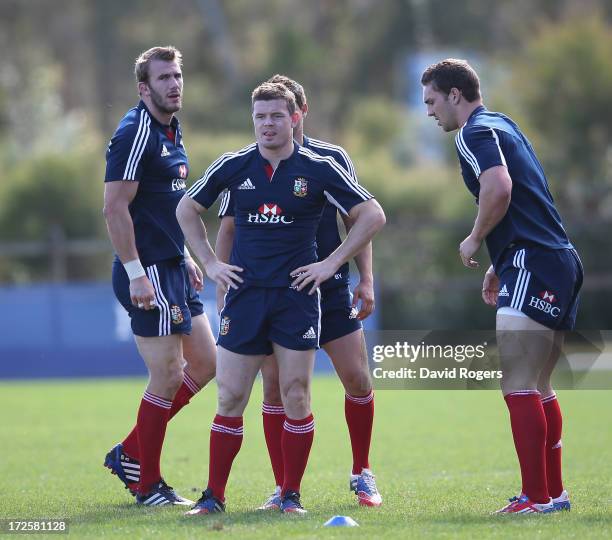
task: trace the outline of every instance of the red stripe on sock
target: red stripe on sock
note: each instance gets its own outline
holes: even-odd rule
[[[505,399],[510,413],[510,419],[515,446],[520,466],[522,479],[522,490],[533,503],[547,503],[549,498],[546,475],[546,454],[545,450],[546,436],[546,420],[542,404],[538,393],[530,393],[519,392],[506,395]]]
[[[374,414],[374,404],[373,391],[366,396],[345,396],[345,416],[350,436],[353,459],[352,474],[361,474],[363,468],[369,468],[369,454]]]
[[[211,427],[210,442],[209,473],[208,487],[212,490],[214,496],[223,501],[225,500],[224,494],[233,461],[240,450],[243,438],[242,432],[243,424],[243,417],[229,417],[216,415],[213,421],[213,425],[222,429],[226,427],[227,431],[220,431]]]

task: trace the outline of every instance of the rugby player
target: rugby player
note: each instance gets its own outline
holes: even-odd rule
[[[374,293],[372,267],[372,247],[370,242],[367,247],[354,258],[361,278],[352,295],[349,286],[349,266],[347,262],[329,279],[321,284],[321,331],[320,344],[328,354],[345,389],[345,415],[350,437],[353,461],[349,482],[349,489],[356,493],[360,506],[381,506],[382,500],[369,464],[369,454],[374,414],[374,396],[368,366],[368,359],[361,321],[371,314],[374,308]],[[272,354],[262,364],[263,395],[262,414],[264,433],[276,484],[275,492],[261,505],[260,510],[272,510],[280,508],[280,494],[284,473],[281,441],[285,416],[279,388],[278,366]],[[298,123],[294,130],[294,141],[317,154],[334,158],[355,183],[357,178],[353,164],[347,152],[340,146],[305,136],[303,124],[309,109],[304,89],[299,83],[283,75],[274,75],[267,82],[281,83],[294,94],[297,106]],[[331,254],[341,243],[337,220],[338,209],[329,202],[325,207],[317,231],[317,256],[321,260]],[[215,248],[217,257],[224,262],[229,262],[234,236],[234,213],[230,190],[224,194],[218,215],[222,218]],[[220,285],[217,289],[218,311],[223,309],[225,291]],[[339,213],[349,231],[351,226],[350,217]]]
[[[149,372],[149,380],[138,410],[136,425],[125,439],[108,453],[104,463],[136,497],[136,502],[145,506],[188,505],[193,503],[179,495],[161,478],[160,459],[167,423],[215,374],[215,344],[210,326],[197,292],[202,286],[202,274],[184,246],[184,237],[176,219],[176,206],[183,195],[189,166],[178,119],[174,115],[183,105],[182,53],[173,47],[153,47],[137,57],[135,67],[140,103],[123,117],[107,149],[104,203],[104,213],[110,238],[116,253],[112,273],[113,287],[117,298],[129,314],[136,344]]]
[[[310,405],[310,386],[315,353],[320,337],[320,285],[335,274],[344,263],[364,249],[385,222],[383,210],[366,190],[354,182],[332,158],[320,156],[294,142],[293,130],[298,124],[295,96],[280,83],[264,83],[253,91],[252,102],[256,142],[239,151],[221,155],[191,188],[178,205],[177,216],[189,242],[209,277],[229,290],[221,314],[217,360],[218,408],[211,430],[208,487],[189,514],[206,514],[224,511],[225,489],[232,463],[240,448],[243,430],[242,414],[247,403],[254,380],[266,356],[274,352],[278,364],[281,395],[286,417],[283,427],[282,446],[284,475],[281,490],[281,512],[304,513],[299,492],[314,435],[314,421]],[[229,265],[219,261],[209,243],[200,213],[211,206],[224,190],[230,190],[235,212],[236,234]],[[322,211],[328,200],[355,221],[344,242],[326,259],[316,262],[316,232]]]
[[[582,264],[565,231],[549,190],[545,175],[530,143],[514,121],[503,114],[487,110],[483,105],[478,75],[465,60],[448,59],[428,67],[422,75],[423,97],[428,113],[446,133],[457,130],[455,142],[464,182],[478,203],[478,213],[472,230],[459,247],[459,256],[467,268],[479,268],[478,262],[473,258],[484,240],[492,263],[484,277],[481,295],[485,303],[497,308],[496,323],[498,347],[502,371],[501,389],[509,411],[512,431],[522,477],[522,492],[497,512],[502,513],[543,513],[570,508],[569,497],[562,483],[561,462],[561,438],[562,416],[550,378],[561,351],[563,332],[574,328],[583,276]]]

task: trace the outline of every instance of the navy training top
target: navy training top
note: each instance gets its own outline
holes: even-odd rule
[[[269,180],[265,169],[269,162],[260,154],[257,144],[253,143],[239,151],[223,154],[208,168],[203,177],[188,190],[188,195],[208,209],[225,189],[230,194],[222,199],[221,213],[227,210],[231,199],[235,217],[236,233],[229,262],[244,268],[242,277],[247,284],[264,287],[288,286],[291,282],[290,272],[301,266],[317,261],[316,235],[323,210],[328,201],[346,215],[353,206],[372,198],[371,194],[355,182],[333,158],[319,155],[294,142],[294,152],[288,159],[281,161]]]
[[[338,210],[333,204],[327,203],[323,211],[317,232],[316,238],[318,259],[322,260],[328,257],[342,242],[339,231],[337,218]],[[318,155],[329,156],[335,159],[356,184],[358,181],[354,166],[346,150],[340,146],[316,139],[304,136],[303,147],[308,148]],[[349,266],[348,262],[341,266],[333,276],[321,284],[321,289],[326,290],[345,285],[350,282]],[[219,210],[219,217],[235,216],[231,198],[231,193],[228,189],[224,194]]]
[[[513,183],[510,204],[504,217],[486,237],[486,243],[492,263],[496,267],[504,250],[512,243],[532,243],[551,249],[568,249],[573,247],[568,238],[554,204],[543,169],[536,156],[532,146],[514,121],[500,113],[488,111],[483,105],[474,110],[463,127],[457,133],[455,141],[463,178],[468,189],[475,196],[478,203],[480,185],[478,180],[482,172],[494,166],[506,166]]]
[[[141,100],[138,106],[128,111],[121,121],[110,142],[106,154],[106,167],[105,182],[126,180],[139,182],[137,193],[129,207],[134,226],[136,246],[141,262],[146,266],[165,259],[183,257],[184,236],[176,218],[176,208],[185,191],[188,172],[188,162],[178,118],[173,117],[170,126],[166,126],[157,121]]]

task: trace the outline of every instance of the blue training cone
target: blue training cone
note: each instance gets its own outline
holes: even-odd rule
[[[359,524],[349,516],[343,516],[337,515],[330,518],[326,523],[325,521],[324,526],[337,527],[350,527],[359,526]]]

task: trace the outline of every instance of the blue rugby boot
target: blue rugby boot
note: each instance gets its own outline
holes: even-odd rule
[[[300,494],[295,491],[288,491],[285,496],[281,498],[281,503],[280,508],[281,512],[286,513],[291,513],[299,515],[303,515],[307,513],[301,504],[300,499]]]
[[[359,475],[355,484],[355,492],[357,495],[360,506],[377,507],[382,506],[382,498],[376,486],[375,477],[370,470],[363,468],[361,475]]]
[[[217,513],[221,513],[225,512],[225,504],[217,498],[213,496],[212,490],[208,488],[202,492],[201,498],[197,501],[192,509],[185,513],[186,516],[200,515]]]
[[[157,506],[176,505],[189,506],[195,503],[194,502],[184,498],[177,494],[171,486],[167,485],[165,481],[162,478],[153,488],[149,493],[145,494],[136,493],[136,503],[145,506]]]
[[[128,489],[132,496],[135,496],[138,483],[140,480],[140,465],[139,461],[129,456],[123,452],[123,446],[120,442],[112,448],[107,454],[104,461],[104,465],[123,482],[125,489]]]

